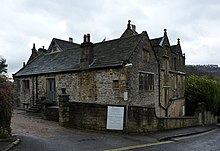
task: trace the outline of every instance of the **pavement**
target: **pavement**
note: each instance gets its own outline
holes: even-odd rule
[[[218,125],[210,125],[208,126],[201,126],[193,127],[178,129],[162,131],[152,133],[145,135],[140,135],[135,135],[135,139],[140,138],[143,139],[148,140],[146,138],[157,141],[157,142],[161,142],[172,139],[172,138],[188,136],[198,134],[207,132],[218,128],[220,126]],[[20,143],[20,139],[15,136],[13,138],[8,141],[4,140],[0,140],[0,151],[7,151],[9,150]],[[124,134],[119,134],[123,136],[124,135],[125,138],[132,139],[134,135]],[[108,134],[106,135],[110,135],[112,134]],[[153,142],[148,142],[151,143]]]
[[[10,137],[12,138],[6,139],[0,139],[0,151],[8,151],[9,150],[20,143],[20,139],[15,136]]]

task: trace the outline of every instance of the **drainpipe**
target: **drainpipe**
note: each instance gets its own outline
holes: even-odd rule
[[[34,96],[35,98],[34,89],[34,75],[32,78],[32,104],[30,105],[34,105]]]
[[[35,82],[36,86],[35,84],[36,89],[35,93],[36,91],[36,100],[38,100],[38,76],[36,76],[35,80],[37,80]]]
[[[160,98],[161,92],[160,93],[161,88],[160,90],[161,86],[160,77],[160,62],[158,58],[157,53],[155,51],[154,49],[154,52],[155,56],[158,66],[158,83],[159,95],[158,100],[159,98],[159,107],[161,107],[164,111],[165,109],[166,114],[167,112],[167,111],[165,107],[163,105],[162,107],[160,100],[161,102]]]

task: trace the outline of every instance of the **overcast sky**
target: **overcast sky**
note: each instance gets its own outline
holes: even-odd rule
[[[132,24],[135,24],[137,32],[147,31],[150,39],[163,36],[163,29],[167,28],[169,39],[171,44],[177,44],[177,38],[180,38],[182,49],[186,56],[186,64],[216,64],[220,65],[220,55],[219,51],[220,47],[220,0],[83,0],[79,1],[73,0],[1,0],[0,19],[0,55],[4,57],[7,61],[9,75],[16,72],[22,67],[22,63],[27,61],[30,55],[34,42],[37,48],[44,46],[48,48],[53,37],[66,40],[70,37],[73,37],[75,43],[82,43],[84,33],[91,33],[91,38],[93,43],[100,42],[106,37],[107,40],[118,38],[123,33],[126,28],[129,18]]]

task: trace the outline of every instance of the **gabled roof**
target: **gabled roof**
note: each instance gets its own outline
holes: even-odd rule
[[[169,37],[168,39],[167,33],[167,29],[164,29],[164,33],[163,37],[155,38],[150,40],[153,47],[159,47],[160,46],[161,47],[165,45],[166,46],[170,46]]]
[[[172,52],[177,54],[178,53],[182,54],[182,51],[180,45],[176,44],[178,45],[173,45],[171,46],[171,50]]]
[[[63,72],[74,71],[80,70],[80,60],[81,52],[82,48],[77,44],[62,40],[54,38],[51,43],[50,48],[53,42],[57,42],[55,43],[63,50],[59,52],[49,53],[43,54],[39,56],[34,61],[27,65],[15,74],[14,76],[20,76],[35,75],[53,73]],[[143,34],[139,34],[137,35],[131,36],[103,42],[94,44],[93,50],[94,52],[94,60],[90,67],[91,69],[123,65],[124,61],[128,60],[128,59],[136,47],[142,37]]]
[[[128,21],[127,28],[121,36],[121,38],[130,36],[135,35],[139,34],[136,32],[136,26],[131,24],[130,25],[131,21],[129,19]]]
[[[157,46],[161,46],[160,45],[162,41],[163,37],[158,37],[160,38],[155,38],[150,40],[153,47]]]
[[[75,43],[63,40],[55,38],[53,38],[51,43],[48,49],[48,51],[49,53],[52,48],[54,44],[58,45],[61,50],[65,50],[71,48],[80,47],[80,45]]]

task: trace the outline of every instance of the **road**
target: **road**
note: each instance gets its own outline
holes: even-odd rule
[[[17,137],[21,139],[21,143],[17,146],[12,149],[12,151],[99,151],[108,150],[115,151],[119,149],[125,150],[144,151],[190,151],[188,150],[197,151],[211,151],[220,150],[220,143],[218,143],[220,139],[220,130],[218,129],[201,135],[188,138],[177,138],[174,140],[169,141],[159,142],[154,138],[149,136],[133,135],[128,135],[117,133],[87,131],[83,130],[74,129],[70,129],[59,126],[57,122],[42,120],[39,114],[29,114],[24,111],[19,110],[15,110],[12,117],[12,123],[11,125],[13,134],[17,135]]]
[[[166,144],[152,146],[150,147],[146,147],[135,149],[132,150],[135,151],[219,151],[220,149],[220,142],[219,144],[220,138],[220,130],[218,129],[216,130],[202,134],[181,138],[177,138],[170,141],[164,142]]]
[[[57,122],[48,121],[46,120],[42,120],[40,116],[32,113],[32,115],[28,114],[24,111],[19,110],[15,110],[12,117],[12,121],[11,125],[13,134],[17,135],[17,137],[21,139],[21,143],[19,145],[12,149],[12,151],[102,151],[107,149],[118,148],[130,145],[134,145],[154,142],[158,140],[152,138],[144,136],[123,135],[119,133],[99,132],[80,130],[74,129],[70,129],[59,126]]]

